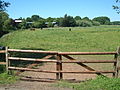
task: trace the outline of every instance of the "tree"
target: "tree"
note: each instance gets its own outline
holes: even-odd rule
[[[79,16],[75,16],[74,19],[77,20],[81,20],[81,17]]]
[[[119,15],[120,12],[120,7],[117,5],[113,5],[113,10],[114,8]],[[120,3],[120,0],[114,0],[117,2],[115,3]]]
[[[9,16],[6,12],[2,11],[0,13],[0,31],[3,31],[4,22],[8,19],[9,19]]]
[[[77,20],[76,22],[77,26],[84,27],[91,27],[93,25],[91,21],[85,20]]]
[[[44,20],[40,20],[38,21],[33,23],[33,27],[36,28],[42,28],[46,27]]]
[[[64,18],[61,18],[60,25],[60,26],[67,27],[72,27],[76,26],[76,22],[72,16],[67,16],[67,14],[65,14]]]
[[[39,15],[32,15],[31,17],[32,21],[38,21],[40,19]]]
[[[54,20],[54,18],[48,17],[46,20],[46,22],[53,22]]]
[[[95,21],[99,22],[101,25],[109,25],[110,23],[110,18],[109,18],[105,16],[104,17],[102,16],[100,17],[96,17],[92,20]]]
[[[81,20],[85,20],[89,21],[90,19],[87,17],[85,17]]]
[[[13,19],[10,18],[8,19],[4,22],[3,29],[6,31],[10,30],[14,30],[14,28]]]
[[[61,18],[56,18],[55,17],[54,22],[56,22],[57,25],[60,26],[61,19],[64,19],[60,17]]]
[[[18,24],[18,28],[23,29],[27,29],[27,23],[25,19],[24,19],[21,21],[23,22]]]
[[[0,0],[0,37],[6,33],[9,33],[5,31],[3,31],[4,29],[3,30],[5,20],[8,19],[8,14],[4,12],[6,10],[6,6],[7,8],[10,4],[11,3],[7,2]]]
[[[48,27],[54,27],[54,24],[51,22],[49,22],[47,26]]]
[[[120,21],[114,21],[110,23],[113,25],[120,25]]]
[[[93,26],[99,26],[101,24],[97,21],[92,21]]]
[[[32,22],[32,19],[29,17],[27,17],[26,20],[28,22]]]
[[[7,10],[6,9],[7,6],[8,8],[10,4],[11,3],[7,2],[0,0],[0,12],[3,11]]]

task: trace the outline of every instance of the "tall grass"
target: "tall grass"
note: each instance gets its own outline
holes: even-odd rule
[[[0,84],[12,84],[16,82],[19,78],[15,76],[9,75],[6,73],[1,73],[0,76]]]
[[[64,87],[73,88],[73,90],[120,90],[120,78],[108,78],[104,76],[98,76],[96,79],[87,81],[86,82],[76,83],[69,83],[64,81],[58,82],[60,83],[55,84],[55,86]]]

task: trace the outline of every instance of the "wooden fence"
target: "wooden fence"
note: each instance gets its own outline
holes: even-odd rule
[[[118,57],[120,53],[120,48],[116,49],[118,50],[114,52],[64,52],[48,51],[32,50],[26,50],[12,49],[8,49],[7,46],[5,51],[0,51],[0,53],[6,53],[6,63],[0,62],[7,65],[6,66],[7,72],[8,70],[29,71],[37,72],[50,73],[55,73],[56,75],[56,79],[59,80],[63,79],[63,73],[68,73],[85,74],[94,74],[101,75],[105,73],[112,73],[113,75],[113,77],[118,77],[118,72],[120,68],[119,69],[118,64],[119,62]],[[34,69],[27,67],[26,68],[22,67],[15,67],[11,66],[11,61],[25,61],[42,62],[49,62],[56,63],[56,70],[52,71],[54,70],[49,71],[45,70]],[[71,56],[69,55],[114,55],[114,60],[77,60]],[[12,57],[10,54],[10,52],[15,52],[32,53],[41,53],[39,54],[43,53],[48,55],[46,56],[41,59],[28,58],[16,57]],[[113,63],[114,70],[106,71],[102,70],[104,71],[97,71],[93,68],[92,68],[84,63]],[[81,66],[88,70],[89,71],[64,71],[63,68],[65,68],[61,65],[64,63],[76,63]],[[62,56],[63,57],[64,57],[68,59],[70,60],[63,60]],[[57,58],[55,59],[48,59],[52,57],[53,57],[53,56]]]

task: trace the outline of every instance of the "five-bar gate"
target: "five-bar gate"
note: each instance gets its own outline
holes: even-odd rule
[[[59,80],[63,79],[63,73],[69,73],[86,74],[94,74],[101,75],[105,73],[112,73],[113,75],[113,77],[118,77],[118,64],[119,62],[118,57],[120,53],[120,48],[118,48],[116,52],[63,52],[49,51],[33,50],[26,50],[12,49],[8,49],[7,46],[5,51],[0,51],[0,53],[6,53],[6,63],[0,62],[0,64],[6,64],[6,68],[8,72],[10,70],[27,71],[39,72],[48,73],[55,73],[56,75],[56,79]],[[46,62],[50,63],[48,62],[56,63],[56,70],[43,70],[35,69],[28,67],[17,67],[11,66],[11,61],[25,61],[42,62]],[[73,55],[114,55],[114,60],[78,60],[72,57]],[[10,52],[15,52],[22,53],[20,52],[27,53],[37,53],[41,54],[42,53],[47,54],[47,56],[45,56],[41,59],[29,58],[16,57],[12,57],[10,54]],[[104,70],[100,71],[96,70],[85,64],[86,63],[113,63],[114,70],[106,71]],[[64,71],[63,68],[64,68],[62,64],[64,63],[75,63],[83,67],[89,71]],[[63,57],[64,57],[68,59],[69,60],[63,60],[62,56]],[[53,57],[56,59],[48,59],[52,57]],[[71,54],[72,56],[70,56]]]

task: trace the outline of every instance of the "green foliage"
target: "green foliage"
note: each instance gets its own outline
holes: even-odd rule
[[[64,18],[62,18],[60,22],[60,26],[65,27],[72,27],[76,26],[76,22],[72,16],[67,16],[67,14],[65,14]]]
[[[119,15],[120,11],[120,7],[117,5],[113,5],[113,9],[116,10],[116,11]],[[114,0],[117,2],[115,3],[120,3],[120,0]]]
[[[46,20],[46,22],[53,22],[54,20],[54,18],[48,17]]]
[[[100,23],[96,21],[92,21],[93,26],[100,26]]]
[[[40,20],[38,21],[33,23],[33,27],[36,28],[42,28],[46,26],[44,20]]]
[[[85,20],[89,21],[91,20],[87,17],[85,17],[81,20]]]
[[[7,74],[7,73],[4,73],[0,74],[0,84],[11,84],[15,83],[18,79],[18,77],[13,76]]]
[[[26,22],[32,22],[32,19],[29,17],[27,17],[26,20]]]
[[[38,22],[34,22],[33,25],[34,28],[40,28],[40,23]]]
[[[55,26],[51,23],[53,22],[49,22],[47,26],[48,27],[53,27]]]
[[[77,22],[76,20],[77,26],[84,27],[91,27],[93,25],[91,21],[85,20],[78,20]]]
[[[22,23],[19,23],[18,28],[23,29],[27,29],[27,23],[24,18],[22,21]]]
[[[2,0],[0,0],[0,38],[4,33],[5,35],[6,31],[4,31],[4,23],[8,18],[8,14],[5,12],[4,11],[6,10],[6,6],[7,7],[11,4],[8,2],[6,2]]]
[[[114,21],[110,23],[113,25],[120,25],[120,21]]]
[[[10,30],[14,30],[15,28],[13,24],[13,20],[9,18],[10,19],[8,19],[4,22],[3,29],[7,31]]]
[[[75,16],[74,19],[77,20],[81,20],[81,17],[79,16]]]
[[[81,17],[79,16],[75,16],[74,18],[71,16],[67,16],[69,15],[65,14],[64,17],[55,18],[49,17],[45,19],[41,17],[38,15],[32,15],[31,17],[27,17],[25,20],[28,25],[27,24],[26,29],[31,28],[32,27],[32,23],[33,23],[33,27],[39,28],[46,27],[52,27],[56,25],[56,26],[65,27],[73,27],[77,26],[84,27],[99,26],[101,24],[106,25],[110,25],[111,23],[110,24],[110,19],[107,17],[97,17],[92,20],[87,17],[85,17],[81,19]],[[44,22],[46,25],[47,26],[43,25],[43,26],[39,24],[41,23],[42,25],[41,21],[45,21]],[[53,22],[57,23],[54,25]],[[18,29],[22,27],[20,25],[20,27]],[[77,21],[77,25],[76,23]],[[25,29],[24,27],[23,29]]]
[[[101,16],[102,17],[96,17],[92,20],[95,21],[99,22],[101,25],[109,25],[110,23],[110,18]]]
[[[61,82],[57,84],[56,85],[56,86],[65,87],[73,88],[75,90],[120,90],[120,78],[108,78],[104,76],[99,76],[95,79],[84,82],[75,84],[73,83]]]
[[[4,30],[3,25],[4,27],[4,22],[9,19],[8,14],[6,12],[2,11],[0,13],[0,31],[3,31]]]
[[[40,19],[39,15],[32,15],[31,17],[32,21],[38,21]]]
[[[6,7],[7,7],[11,4],[8,2],[6,2],[2,0],[0,0],[0,12],[3,11],[7,10],[6,9]]]

